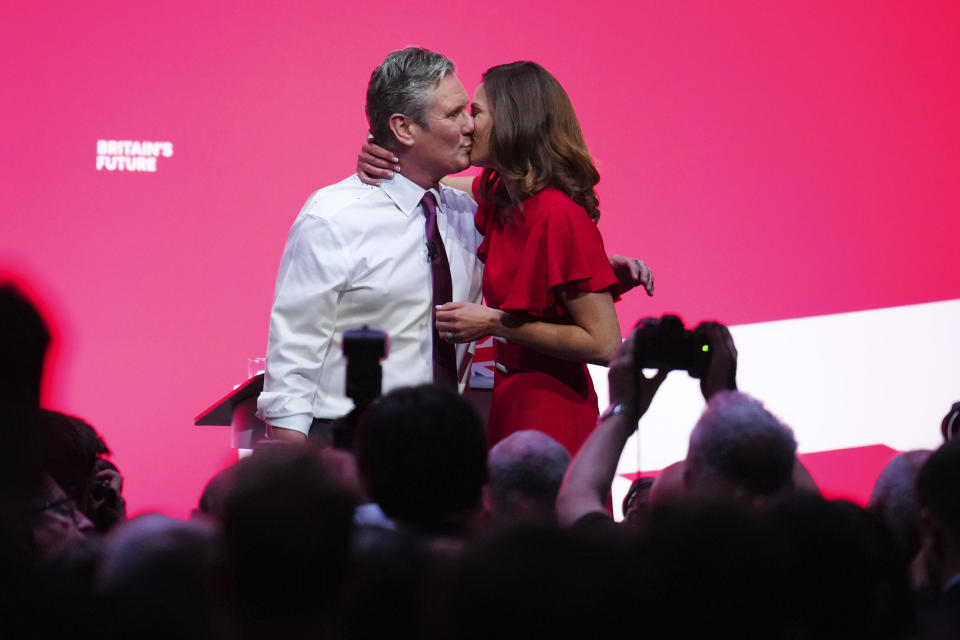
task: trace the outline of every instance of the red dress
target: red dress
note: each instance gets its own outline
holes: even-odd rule
[[[517,211],[512,222],[504,226],[497,221],[495,207],[482,201],[477,190],[479,180],[474,181],[474,195],[479,204],[476,219],[477,228],[485,237],[477,253],[484,262],[483,293],[487,306],[553,323],[573,324],[573,320],[558,294],[562,288],[571,293],[608,291],[617,281],[607,257],[599,231],[587,212],[559,190],[549,187],[523,202],[523,212]],[[550,435],[574,454],[595,426],[598,413],[597,397],[585,364],[560,360],[517,345],[499,344],[495,348],[509,372],[505,373],[497,366],[487,431],[490,446],[518,430],[535,429]]]

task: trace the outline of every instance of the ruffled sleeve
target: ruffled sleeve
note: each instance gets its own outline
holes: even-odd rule
[[[510,311],[520,311],[537,317],[567,315],[559,297],[560,289],[569,293],[584,292],[598,292],[610,290],[618,281],[609,263],[598,228],[583,208],[557,192],[557,197],[546,199],[544,210],[535,215],[533,211],[526,211],[529,232],[521,246],[514,247],[518,263],[501,308]]]

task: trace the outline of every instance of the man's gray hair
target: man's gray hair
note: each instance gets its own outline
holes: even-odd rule
[[[366,109],[369,126],[377,144],[390,148],[395,147],[395,138],[389,127],[390,117],[397,113],[405,115],[424,128],[428,128],[427,113],[431,99],[430,89],[437,87],[444,77],[455,70],[453,62],[440,54],[421,48],[412,47],[392,52],[372,73],[367,92]]]
[[[691,433],[685,470],[697,477],[715,476],[755,494],[767,495],[791,487],[797,445],[791,429],[763,407],[762,403],[747,395],[736,391],[724,391],[714,395]]]
[[[512,494],[522,496],[542,511],[552,511],[565,471],[571,460],[569,452],[557,441],[544,433],[533,430],[523,430],[512,434],[495,445],[490,451],[488,458],[489,475],[488,488],[492,499],[501,507],[508,508]]]

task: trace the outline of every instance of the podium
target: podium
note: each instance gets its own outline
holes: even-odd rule
[[[249,379],[197,416],[194,423],[197,426],[231,426],[231,444],[232,448],[252,449],[256,443],[265,438],[265,423],[255,415],[257,399],[263,388],[265,375],[261,373]]]
[[[265,439],[265,423],[255,415],[257,399],[264,387],[264,374],[260,373],[240,385],[197,416],[194,422],[195,426],[231,426],[231,447],[241,449],[252,449],[260,441]],[[489,413],[493,374],[493,360],[472,363],[471,391],[465,396],[475,407],[485,424]]]

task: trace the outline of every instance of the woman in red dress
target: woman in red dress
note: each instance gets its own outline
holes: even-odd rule
[[[478,178],[446,178],[443,182],[472,194],[479,205],[475,223],[485,238],[478,252],[484,260],[483,290],[486,306],[463,302],[447,303],[436,311],[438,333],[453,342],[470,342],[494,335],[497,364],[488,430],[490,446],[517,430],[536,429],[551,435],[574,454],[595,426],[598,413],[597,398],[585,363],[605,364],[622,340],[612,294],[619,282],[606,255],[596,223],[600,212],[594,186],[600,179],[588,151],[572,104],[559,82],[541,66],[532,62],[518,62],[490,68],[476,91],[472,105],[475,128],[471,164],[485,168]]]

